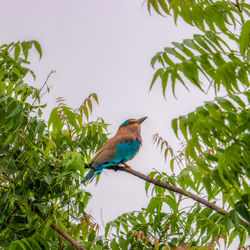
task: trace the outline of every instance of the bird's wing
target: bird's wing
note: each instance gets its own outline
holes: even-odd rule
[[[101,148],[100,151],[98,151],[94,157],[93,157],[91,162],[90,165],[94,164],[93,163],[96,159],[103,151],[105,149]]]
[[[91,166],[95,169],[104,164],[107,166],[105,167],[113,165],[116,163],[120,163],[117,161],[118,159],[119,158],[115,159],[118,152],[117,153],[117,148],[120,144],[127,143],[132,143],[136,141],[136,140],[135,136],[131,135],[116,135],[108,140],[104,143],[101,149],[94,157],[91,163]],[[124,149],[120,147],[120,150]],[[112,160],[116,159],[115,160],[115,161]]]

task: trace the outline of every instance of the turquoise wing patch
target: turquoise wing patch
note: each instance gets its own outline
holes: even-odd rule
[[[105,167],[114,166],[119,164],[120,163],[128,161],[131,158],[136,154],[140,146],[140,143],[137,137],[136,141],[127,142],[121,143],[116,147],[117,154],[116,155],[113,159],[108,162],[106,162],[101,165],[97,167],[96,174],[99,175]]]
[[[116,151],[117,151],[117,155],[115,157],[112,161],[113,162],[115,161],[116,163],[125,162],[127,161],[134,156],[137,152],[140,146],[140,143],[137,137],[136,141],[127,142],[121,143],[117,146]]]

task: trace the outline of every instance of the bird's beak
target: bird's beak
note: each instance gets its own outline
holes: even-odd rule
[[[140,124],[149,117],[144,117],[137,120],[138,125],[139,124]]]

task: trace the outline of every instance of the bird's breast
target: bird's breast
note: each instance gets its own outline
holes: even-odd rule
[[[137,152],[140,146],[140,142],[138,138],[137,137],[135,141],[133,141],[120,143],[116,148],[117,153],[115,157],[115,160],[118,162],[125,162],[127,161],[134,156]]]

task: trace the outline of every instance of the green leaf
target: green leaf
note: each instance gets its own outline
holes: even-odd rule
[[[239,230],[240,224],[239,223],[239,219],[238,215],[236,211],[232,211],[231,213],[230,211],[230,217],[234,224],[237,230],[238,228]]]
[[[66,115],[68,122],[68,123],[72,125],[77,132],[78,132],[80,128],[77,122],[77,117],[75,113],[69,108],[64,106],[61,107],[61,108],[63,112],[64,115]]]
[[[67,230],[66,226],[64,225],[61,218],[57,218],[57,220],[56,221],[60,229],[61,229],[66,232]]]
[[[28,42],[22,42],[21,44],[24,56],[25,56],[25,60],[26,59],[28,58],[28,54],[29,44]]]
[[[178,134],[178,118],[177,120],[176,118],[172,120],[172,128],[174,131],[175,134],[179,139]]]
[[[110,246],[112,250],[120,250],[120,248],[118,244],[116,242],[114,238],[111,242]]]
[[[238,232],[238,230],[234,229],[236,230],[233,230],[230,234],[228,244],[227,246],[228,248],[236,237]]]
[[[213,52],[211,50],[205,42],[204,39],[204,37],[200,35],[196,34],[194,36],[194,40],[205,49],[209,52]]]
[[[150,90],[151,90],[154,84],[158,77],[163,75],[164,71],[165,70],[161,68],[157,70],[154,75],[150,86]]]
[[[236,109],[232,103],[226,99],[221,97],[217,97],[215,98],[218,103],[219,103],[221,107],[230,112],[233,111],[233,113]]]
[[[246,231],[240,231],[239,235],[240,237],[240,248],[243,247],[246,241],[247,233]]]
[[[235,206],[236,211],[247,221],[250,221],[250,213],[245,205],[242,201],[240,201],[236,203]]]
[[[156,62],[160,62],[164,68],[164,63],[161,56],[162,56],[162,52],[158,52],[151,60],[151,64],[152,68],[155,68],[155,64]]]
[[[247,50],[249,50],[250,48],[249,49],[250,43],[250,20],[247,21],[243,24],[240,37],[239,41],[240,51],[242,56],[245,56]]]
[[[165,71],[162,77],[162,88],[163,94],[165,97],[165,95],[167,84],[169,73],[168,71]]]
[[[26,248],[24,244],[21,240],[15,240],[17,241],[12,241],[9,246],[8,250],[17,250],[22,249],[26,250]]]
[[[52,124],[53,126],[53,130],[55,130],[57,132],[61,131],[61,130],[63,126],[62,119],[57,107],[55,108],[51,111],[51,112],[48,122],[48,126],[49,128]]]
[[[148,196],[148,192],[150,184],[150,182],[146,182],[145,185],[145,189],[147,197]]]
[[[226,214],[224,217],[224,221],[227,232],[229,232],[232,226],[231,215],[230,214]]]
[[[160,198],[162,197],[157,196],[152,198],[151,199],[148,205],[146,210],[146,214],[152,214],[155,210],[159,212],[160,211],[162,206],[162,201],[164,201]]]
[[[179,213],[178,208],[178,207],[177,203],[175,199],[168,195],[164,197],[164,202],[168,204],[171,208],[175,214],[178,214]]]
[[[230,95],[231,98],[238,104],[243,108],[247,107],[246,106],[244,102],[236,95]]]
[[[192,39],[184,39],[183,42],[185,45],[193,49],[196,49],[196,47]]]
[[[166,64],[167,64],[172,67],[175,67],[175,63],[170,59],[166,53],[163,53],[163,58]]]
[[[92,113],[92,103],[90,99],[87,100],[89,101],[87,101],[90,112]]]
[[[181,69],[185,76],[195,85],[203,91],[199,82],[198,75],[198,69],[196,64],[195,61],[191,62],[191,61],[187,62],[183,62],[181,65]]]
[[[41,246],[38,244],[36,240],[30,237],[31,238],[23,239],[22,240],[23,242],[28,245],[30,249],[35,249],[40,250],[40,249],[42,250]]]
[[[52,217],[48,216],[50,217],[47,217],[45,225],[43,230],[43,234],[45,239],[50,239],[51,235],[50,234],[51,229],[50,226],[53,222],[53,221]]]
[[[36,49],[39,54],[40,58],[42,57],[42,51],[41,46],[38,42],[34,40],[33,43]]]
[[[174,158],[172,158],[170,162],[170,167],[173,173],[174,171]]]
[[[7,117],[7,119],[13,118],[14,117],[18,115],[19,115],[22,110],[22,105],[18,104],[19,105],[15,105],[17,106],[13,108]]]
[[[171,13],[169,11],[169,9],[165,1],[166,0],[158,0],[158,2],[163,10],[165,10],[163,11],[167,14]]]
[[[188,140],[187,124],[187,118],[184,116],[180,116],[179,119],[180,129],[182,133],[186,140]]]
[[[88,110],[86,106],[83,106],[83,108],[84,114],[87,120],[89,119],[89,114]]]
[[[20,55],[21,49],[18,43],[16,44],[15,45],[14,56],[14,60],[17,61],[18,60]]]
[[[45,182],[49,185],[51,185],[52,181],[52,178],[49,174],[44,177]]]

